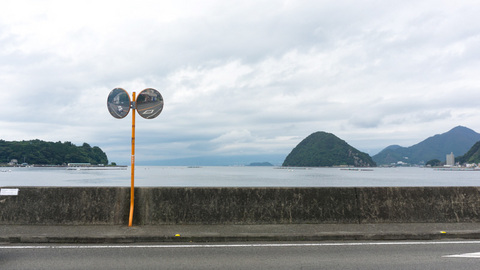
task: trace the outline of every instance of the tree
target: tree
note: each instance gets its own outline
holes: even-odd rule
[[[440,160],[436,159],[431,159],[433,160],[429,160],[426,164],[428,166],[433,166],[431,167],[440,166],[442,165],[442,162]]]

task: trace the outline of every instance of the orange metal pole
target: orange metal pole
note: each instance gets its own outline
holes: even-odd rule
[[[131,158],[131,199],[130,208],[129,223],[129,227],[131,227],[133,222],[134,199],[134,181],[135,161],[135,120],[136,100],[136,94],[134,91],[132,95],[133,97],[133,102],[134,106],[132,109],[132,144],[131,149],[132,147]]]

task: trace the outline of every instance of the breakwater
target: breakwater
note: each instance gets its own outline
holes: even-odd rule
[[[135,189],[134,225],[187,224],[281,224],[320,223],[381,223],[480,222],[480,187],[379,187],[335,188],[331,187],[319,188],[202,188],[175,187],[169,188],[152,188],[140,187]],[[0,196],[0,224],[63,225],[77,225],[100,224],[123,225],[128,224],[130,189],[123,187],[19,187],[17,194],[9,194],[8,188],[1,188],[5,191]]]

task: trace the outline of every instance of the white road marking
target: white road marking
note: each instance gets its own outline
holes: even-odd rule
[[[117,249],[138,248],[223,248],[246,247],[316,247],[339,246],[371,246],[394,245],[437,245],[460,244],[480,244],[480,241],[411,241],[409,242],[362,242],[340,243],[273,243],[269,244],[265,243],[253,244],[182,244],[175,245],[173,244],[165,245],[150,245],[146,244],[138,245],[87,245],[89,244],[81,245],[46,245],[4,246],[0,246],[0,249],[112,249],[119,248]],[[461,256],[459,255],[448,255],[451,256]],[[476,254],[475,252],[470,254]]]
[[[469,253],[453,255],[448,255],[442,257],[451,258],[480,258],[480,252],[475,252],[477,253]]]
[[[146,110],[141,114],[151,114],[155,111],[152,109],[148,110]]]

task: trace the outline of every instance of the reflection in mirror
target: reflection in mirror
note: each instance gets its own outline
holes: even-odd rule
[[[124,89],[120,88],[114,88],[110,93],[107,99],[107,106],[109,111],[112,116],[119,119],[123,118],[128,115],[128,114],[130,110],[130,104],[131,104],[129,95],[128,94]]]
[[[158,116],[161,112],[163,110],[164,102],[163,98],[160,93],[156,90],[151,88],[147,88],[142,91],[138,96],[136,102],[136,107],[137,111],[141,117],[148,119],[152,119]]]

